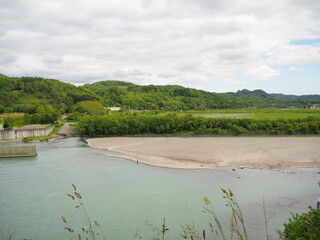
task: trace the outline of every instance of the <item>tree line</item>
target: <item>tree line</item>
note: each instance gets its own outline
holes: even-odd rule
[[[291,135],[320,134],[320,118],[310,117],[304,119],[286,120],[265,120],[243,119],[220,119],[197,117],[190,115],[167,114],[165,115],[122,115],[100,116],[89,116],[81,118],[79,122],[79,129],[81,134],[85,136],[114,136],[148,134],[198,134],[221,135]]]

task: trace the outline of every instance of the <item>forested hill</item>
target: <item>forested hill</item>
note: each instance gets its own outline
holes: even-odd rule
[[[104,81],[78,86],[51,79],[46,79],[35,77],[24,77],[12,78],[0,74],[0,112],[23,112],[30,113],[34,112],[36,107],[40,105],[50,105],[57,109],[62,109],[65,111],[72,111],[72,107],[75,103],[88,100],[101,102],[104,106],[118,106],[124,109],[151,110],[198,110],[224,108],[240,108],[255,107],[259,108],[272,107],[310,107],[315,104],[320,103],[320,95],[296,96],[290,96],[275,94],[269,94],[261,90],[250,91],[248,90],[242,90],[235,93],[214,93],[184,87],[175,85],[159,86],[150,85],[146,86],[136,85],[132,83],[117,81]]]
[[[320,100],[320,95],[312,94],[314,95],[300,95],[302,96],[292,95],[276,94],[269,94],[272,96],[283,99],[288,100],[297,100],[315,102],[319,102]]]
[[[68,83],[65,83],[57,80],[32,77],[10,78],[4,75],[0,75],[0,112],[20,112],[31,113],[35,112],[35,107],[43,105],[51,105],[57,109],[70,109],[73,104],[80,101],[89,100],[102,100],[99,96],[85,88],[80,88]]]
[[[315,104],[320,104],[320,95],[305,95],[299,96],[295,95],[273,94],[274,93],[268,94],[262,90],[258,90],[250,91],[246,89],[237,91],[236,93],[227,93],[227,95],[237,97],[239,101],[240,99],[245,102],[250,106],[263,107],[268,107],[272,106],[277,107],[301,107],[308,108]]]

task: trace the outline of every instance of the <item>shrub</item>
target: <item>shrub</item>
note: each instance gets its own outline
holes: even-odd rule
[[[283,239],[286,240],[319,240],[320,238],[320,211],[316,209],[310,207],[310,209],[308,213],[304,213],[300,215],[298,214],[293,214],[292,218],[289,219],[289,222],[284,224],[285,229],[284,230],[283,235],[284,235]]]

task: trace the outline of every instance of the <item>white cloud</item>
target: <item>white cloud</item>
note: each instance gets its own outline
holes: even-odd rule
[[[274,77],[279,75],[279,71],[272,69],[270,66],[266,65],[263,65],[250,69],[244,73],[248,76],[253,80],[262,81],[269,80],[273,78]]]
[[[290,45],[280,46],[276,49],[271,50],[268,52],[266,52],[267,59],[268,63],[276,65],[288,65],[311,64],[320,64],[320,44],[316,45]]]
[[[115,79],[140,83],[165,84],[179,84],[189,86],[204,86],[209,83],[221,82],[230,85],[245,85],[247,81],[233,80],[238,73],[256,80],[268,80],[280,73],[275,69],[283,65],[320,64],[320,45],[291,45],[292,40],[320,38],[320,29],[319,0],[307,0],[303,2],[296,0],[273,0],[263,1],[237,0],[232,3],[220,0],[120,0],[116,1],[82,0],[40,0],[16,1],[0,0],[0,72],[11,76],[24,75],[36,75],[44,77],[57,78],[64,81],[81,83],[105,79]]]

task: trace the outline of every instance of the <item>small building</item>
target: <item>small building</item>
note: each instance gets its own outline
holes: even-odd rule
[[[106,108],[112,111],[120,111],[121,108],[119,107],[114,106],[112,107],[108,107]]]

